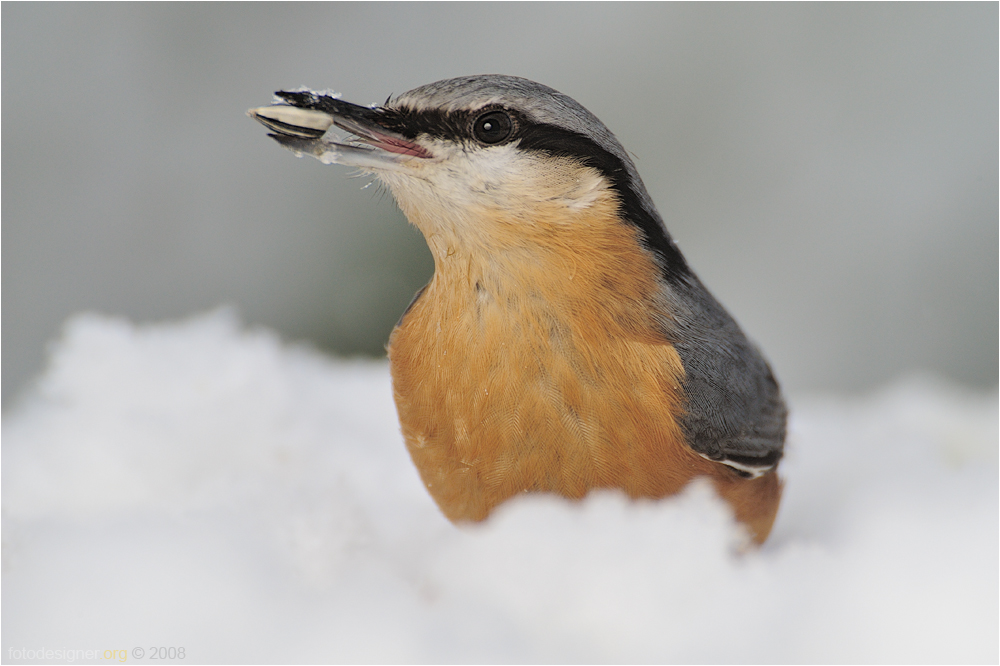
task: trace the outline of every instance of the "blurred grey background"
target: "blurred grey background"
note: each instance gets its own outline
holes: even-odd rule
[[[301,85],[337,89],[347,100],[368,104],[433,80],[474,73],[510,73],[540,81],[574,97],[604,121],[633,154],[654,200],[697,273],[761,345],[788,390],[861,390],[923,368],[971,385],[997,385],[998,353],[998,4],[976,4],[179,4],[2,4],[2,385],[5,402],[41,370],[46,346],[68,315],[87,309],[147,321],[183,316],[231,302],[247,320],[340,354],[381,354],[392,324],[433,269],[422,239],[386,197],[344,168],[298,159],[273,143],[243,111],[270,102],[273,90]]]

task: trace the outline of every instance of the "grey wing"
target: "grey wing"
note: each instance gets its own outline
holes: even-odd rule
[[[758,476],[775,467],[783,456],[787,411],[771,369],[758,350],[745,336],[737,324],[694,277],[684,287],[671,289],[670,300],[679,305],[667,326],[685,369],[684,391],[687,403],[682,425],[689,445],[702,456],[727,465],[746,477]]]

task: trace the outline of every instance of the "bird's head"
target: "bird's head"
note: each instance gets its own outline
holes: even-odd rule
[[[250,110],[248,114],[271,129],[275,140],[300,155],[311,155],[323,162],[353,166],[374,174],[390,189],[406,216],[423,232],[435,254],[454,251],[457,247],[475,247],[496,251],[538,236],[572,238],[576,225],[595,216],[611,217],[635,225],[644,244],[657,258],[666,275],[687,268],[672,242],[629,156],[604,124],[573,99],[546,86],[518,77],[489,75],[449,79],[420,87],[371,108],[346,102],[332,94],[305,90],[276,92],[277,104]]]

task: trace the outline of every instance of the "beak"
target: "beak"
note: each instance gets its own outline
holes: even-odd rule
[[[340,164],[368,169],[385,169],[396,170],[412,159],[425,159],[433,157],[425,148],[380,124],[385,112],[378,108],[370,108],[346,102],[329,95],[306,91],[280,91],[274,94],[282,101],[274,105],[250,109],[247,114],[274,132],[268,135],[299,156],[308,154],[327,164]],[[348,143],[342,143],[337,130],[349,132]]]

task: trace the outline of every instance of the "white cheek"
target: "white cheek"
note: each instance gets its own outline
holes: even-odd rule
[[[587,209],[594,205],[607,188],[606,180],[595,172],[588,170],[580,175],[577,179],[575,187],[569,190],[562,200],[567,207],[575,211],[579,211]]]
[[[439,167],[427,169],[429,179],[441,198],[447,199],[457,208],[463,209],[483,207],[502,210],[517,205],[517,200],[523,198],[529,191],[523,182],[525,172],[528,167],[523,157],[513,147],[506,146],[489,149],[466,151],[457,150],[440,162]]]
[[[438,144],[429,146],[436,156],[434,160],[412,160],[405,171],[379,173],[380,177],[393,193],[404,212],[427,233],[451,232],[460,235],[488,233],[486,229],[478,228],[484,218],[515,218],[529,224],[540,206],[561,206],[570,211],[581,211],[593,205],[607,188],[607,182],[593,169],[583,168],[569,160],[522,152],[514,145],[466,150],[459,146]]]

